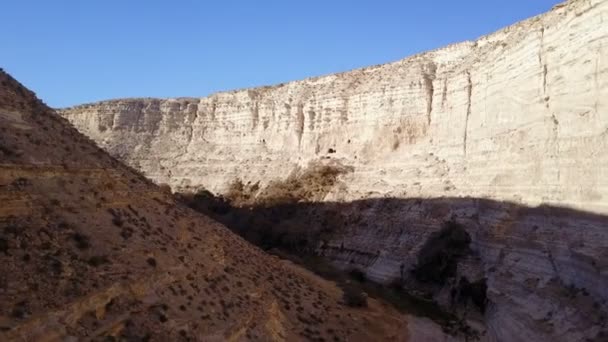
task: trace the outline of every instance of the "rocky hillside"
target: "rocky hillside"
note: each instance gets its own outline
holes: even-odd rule
[[[367,308],[352,308],[345,305],[339,288],[290,263],[268,255],[244,241],[216,222],[175,202],[172,196],[111,157],[74,129],[16,81],[0,69],[0,341],[69,341],[73,340],[176,341],[181,340],[230,341],[245,340],[282,341],[305,340],[330,341],[371,340],[405,340],[423,336],[442,337],[440,328],[425,320],[410,320],[372,299]]]
[[[375,280],[388,283],[398,279],[406,286],[430,280],[434,300],[449,307],[463,283],[485,285],[487,302],[477,314],[488,327],[486,338],[507,341],[575,341],[606,339],[608,303],[608,176],[608,48],[608,0],[570,0],[548,12],[473,41],[465,42],[384,65],[273,86],[220,93],[203,98],[113,100],[66,109],[61,114],[106,150],[159,183],[167,183],[176,191],[197,191],[203,188],[225,194],[233,183],[244,185],[248,197],[261,197],[278,182],[290,182],[310,166],[323,165],[343,170],[329,188],[296,201],[292,223],[300,212],[339,213],[340,221],[308,220],[306,227],[331,226],[331,234],[320,241],[316,251],[341,268],[356,268]],[[417,279],[421,269],[441,271],[439,279]],[[447,246],[449,253],[440,253],[434,246]],[[452,232],[444,227],[460,227]]]

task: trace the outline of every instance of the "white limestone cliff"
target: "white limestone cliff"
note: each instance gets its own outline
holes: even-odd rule
[[[355,198],[372,195],[417,196],[469,196],[515,201],[529,204],[552,203],[602,212],[607,211],[608,129],[608,47],[608,24],[604,23],[608,5],[602,0],[584,1],[569,1],[549,13],[522,22],[472,42],[465,42],[388,64],[274,86],[220,93],[201,99],[129,99],[108,101],[75,107],[62,112],[75,126],[158,182],[180,189],[204,187],[217,192],[235,178],[257,181],[286,176],[293,167],[324,156],[330,148],[337,151],[331,156],[357,168],[348,181],[347,197]]]

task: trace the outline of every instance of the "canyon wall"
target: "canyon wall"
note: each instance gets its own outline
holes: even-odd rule
[[[265,185],[313,162],[345,165],[352,169],[326,197],[325,202],[345,203],[362,199],[379,199],[369,206],[344,208],[364,217],[327,244],[326,256],[337,265],[362,268],[370,278],[387,282],[412,269],[418,252],[431,233],[452,217],[462,223],[471,235],[478,260],[467,260],[460,264],[461,270],[470,270],[469,279],[487,279],[489,307],[483,316],[488,328],[486,338],[501,340],[581,340],[598,337],[606,327],[608,268],[608,28],[608,0],[571,0],[550,11],[474,41],[461,43],[388,64],[268,87],[218,93],[205,98],[151,99],[128,99],[107,101],[64,109],[60,113],[109,152],[137,168],[158,183],[168,183],[176,192],[205,188],[221,194],[234,179]]]
[[[608,139],[608,70],[607,26],[603,21],[608,7],[605,1],[570,1],[544,15],[530,19],[472,42],[466,42],[411,57],[394,63],[273,86],[214,94],[206,98],[150,99],[115,100],[74,107],[61,112],[73,124],[115,155],[119,156],[157,182],[170,184],[176,190],[204,188],[221,192],[227,183],[237,178],[254,181],[285,177],[296,166],[327,156],[355,167],[345,192],[347,197],[392,196],[471,196],[537,204],[554,203],[603,212],[608,211],[608,156],[605,152]]]

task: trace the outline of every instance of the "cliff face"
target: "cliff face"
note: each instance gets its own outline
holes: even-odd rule
[[[376,198],[371,206],[348,205],[343,210],[361,218],[328,243],[325,255],[337,265],[362,268],[373,279],[387,282],[412,270],[420,249],[441,223],[455,217],[470,233],[476,257],[459,262],[459,272],[471,281],[487,278],[489,307],[483,316],[488,326],[487,337],[502,340],[580,340],[599,336],[605,327],[608,275],[608,152],[608,22],[608,0],[575,0],[562,4],[545,14],[517,24],[480,39],[417,55],[394,63],[268,87],[220,93],[201,99],[133,99],[108,101],[61,110],[61,114],[108,151],[138,169],[157,182],[170,184],[177,191],[205,188],[222,193],[235,178],[263,185],[313,161],[337,163],[353,168],[324,199],[339,202]],[[380,197],[417,200],[385,202]],[[446,196],[454,200],[424,200]]]
[[[275,86],[221,93],[200,99],[133,99],[109,101],[80,106],[61,111],[73,124],[113,154],[122,158],[159,183],[168,183],[175,189],[204,187],[213,191],[222,191],[227,183],[237,178],[254,181],[285,177],[293,167],[327,155],[329,148],[337,152],[329,156],[356,167],[348,182],[347,197],[367,197],[371,194],[401,196],[471,196],[529,203],[556,203],[592,210],[606,211],[608,183],[602,172],[608,167],[607,142],[608,126],[607,25],[603,22],[608,6],[605,0],[570,1],[544,15],[533,18],[472,42],[467,42],[415,56],[393,63]]]

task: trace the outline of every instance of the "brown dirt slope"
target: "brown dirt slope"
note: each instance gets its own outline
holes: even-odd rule
[[[185,207],[133,170],[119,163],[80,134],[15,80],[0,69],[0,340],[163,340],[317,340],[321,341],[386,340],[405,340],[406,322],[402,316],[371,299],[369,308],[350,308],[341,304],[342,290],[294,265],[263,253],[212,220]]]

